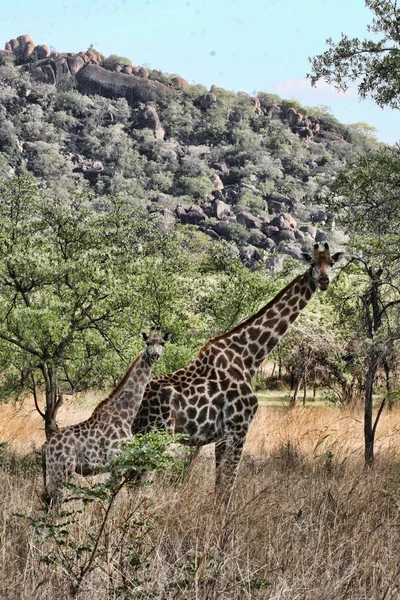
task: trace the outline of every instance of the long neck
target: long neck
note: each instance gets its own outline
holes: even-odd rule
[[[149,376],[154,363],[150,359],[147,353],[143,352],[132,364],[124,377],[118,385],[104,401],[98,405],[93,414],[107,412],[110,408],[114,414],[120,413],[125,418],[131,422],[133,421],[140,406]]]
[[[290,325],[294,322],[316,291],[316,284],[311,275],[311,270],[307,270],[304,274],[297,277],[257,313],[239,325],[230,332],[219,337],[209,343],[223,349],[231,362],[235,363],[235,357],[238,367],[241,360],[244,368],[252,378],[262,363],[282,338]]]

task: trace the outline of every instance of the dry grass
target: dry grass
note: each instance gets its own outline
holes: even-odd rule
[[[385,413],[379,426],[376,445],[376,469],[368,472],[363,469],[362,448],[362,414],[333,408],[315,407],[290,411],[274,407],[262,407],[254,420],[247,442],[235,494],[227,511],[216,499],[213,492],[213,468],[211,452],[205,449],[185,482],[176,485],[169,474],[159,477],[150,488],[123,494],[117,502],[104,536],[94,571],[85,578],[77,598],[81,600],[129,599],[186,600],[245,600],[250,599],[289,600],[397,600],[400,596],[400,412]],[[40,541],[25,520],[15,517],[14,512],[37,515],[41,482],[40,471],[28,456],[0,469],[0,539],[0,597],[5,600],[44,600],[69,598],[70,576],[59,567],[42,564],[39,557],[46,555],[57,556],[57,550],[51,541]],[[71,537],[78,541],[98,529],[102,514],[98,505],[91,505],[79,514],[71,529]],[[30,446],[30,439],[40,442],[40,426],[31,416],[25,417],[33,427],[29,438],[30,425],[18,420],[18,436],[14,437],[14,447],[22,451]],[[63,416],[64,423],[76,416],[91,410],[85,406]],[[2,414],[3,431],[10,433]]]

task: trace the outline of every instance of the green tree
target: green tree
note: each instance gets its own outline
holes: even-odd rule
[[[379,418],[387,398],[383,399],[375,420],[373,420],[373,396],[379,367],[383,367],[387,381],[387,392],[392,392],[390,383],[394,352],[400,338],[400,303],[399,294],[400,284],[399,253],[400,208],[398,189],[399,181],[400,151],[396,148],[386,148],[363,155],[337,178],[334,188],[336,195],[330,202],[331,206],[337,213],[342,224],[348,227],[351,232],[350,245],[353,249],[355,266],[353,266],[353,288],[347,290],[346,296],[341,298],[343,312],[350,303],[354,332],[362,339],[365,379],[365,413],[364,418],[365,462],[370,467],[374,461],[374,441]]]
[[[335,44],[331,38],[327,40],[329,47],[325,52],[310,59],[312,70],[308,75],[313,86],[321,79],[334,84],[338,90],[346,91],[350,83],[357,83],[360,98],[372,97],[379,106],[390,106],[394,108],[400,108],[400,89],[399,85],[400,61],[400,9],[396,0],[365,0],[365,4],[373,12],[372,24],[368,27],[368,31],[381,39],[367,39],[351,38],[343,33],[340,41]]]
[[[125,57],[114,54],[112,54],[107,57],[108,58],[104,58],[102,62],[102,66],[107,69],[111,70],[118,64],[132,66],[132,64],[131,60]]]
[[[76,391],[92,386],[97,387],[111,377],[103,365],[109,365],[110,353],[114,355],[116,347],[112,340],[120,332],[120,343],[123,332],[119,318],[124,308],[134,305],[135,289],[133,285],[136,237],[135,222],[128,210],[117,202],[105,201],[96,213],[90,206],[90,197],[78,191],[68,197],[63,193],[47,195],[39,190],[33,180],[26,176],[6,180],[1,183],[2,202],[0,206],[2,229],[0,240],[0,329],[3,397],[9,396],[11,390],[31,389],[34,395],[36,407],[44,419],[47,437],[57,428],[56,417],[65,391]],[[40,389],[44,389],[45,405],[44,411],[39,407],[38,394]]]

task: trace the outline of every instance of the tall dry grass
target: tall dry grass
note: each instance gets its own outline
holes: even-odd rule
[[[363,470],[362,443],[362,414],[331,408],[309,408],[290,411],[262,406],[255,419],[249,434],[235,492],[227,509],[216,498],[213,491],[213,470],[212,453],[208,448],[199,456],[186,480],[177,484],[169,472],[157,478],[152,486],[124,494],[119,498],[106,529],[94,570],[84,580],[77,596],[79,600],[127,599],[192,600],[243,600],[248,599],[289,600],[396,600],[400,597],[400,410],[384,414],[377,433],[376,466],[372,472]],[[0,553],[0,597],[5,600],[57,600],[69,597],[70,575],[58,565],[49,566],[39,561],[42,556],[58,556],[53,541],[39,540],[26,520],[16,517],[14,513],[38,514],[41,473],[30,457],[17,459],[0,469]],[[71,526],[70,534],[77,542],[98,529],[102,516],[99,506],[93,504],[82,511]]]

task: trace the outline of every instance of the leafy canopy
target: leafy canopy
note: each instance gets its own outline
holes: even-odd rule
[[[351,38],[343,33],[339,42],[335,43],[331,38],[326,41],[330,48],[321,54],[311,58],[312,71],[308,76],[314,86],[321,79],[333,84],[338,90],[346,91],[351,83],[356,81],[360,98],[372,97],[380,107],[389,106],[393,108],[400,108],[400,9],[396,0],[366,0],[365,4],[374,14],[372,24],[368,26],[368,30],[373,36],[368,39]]]

